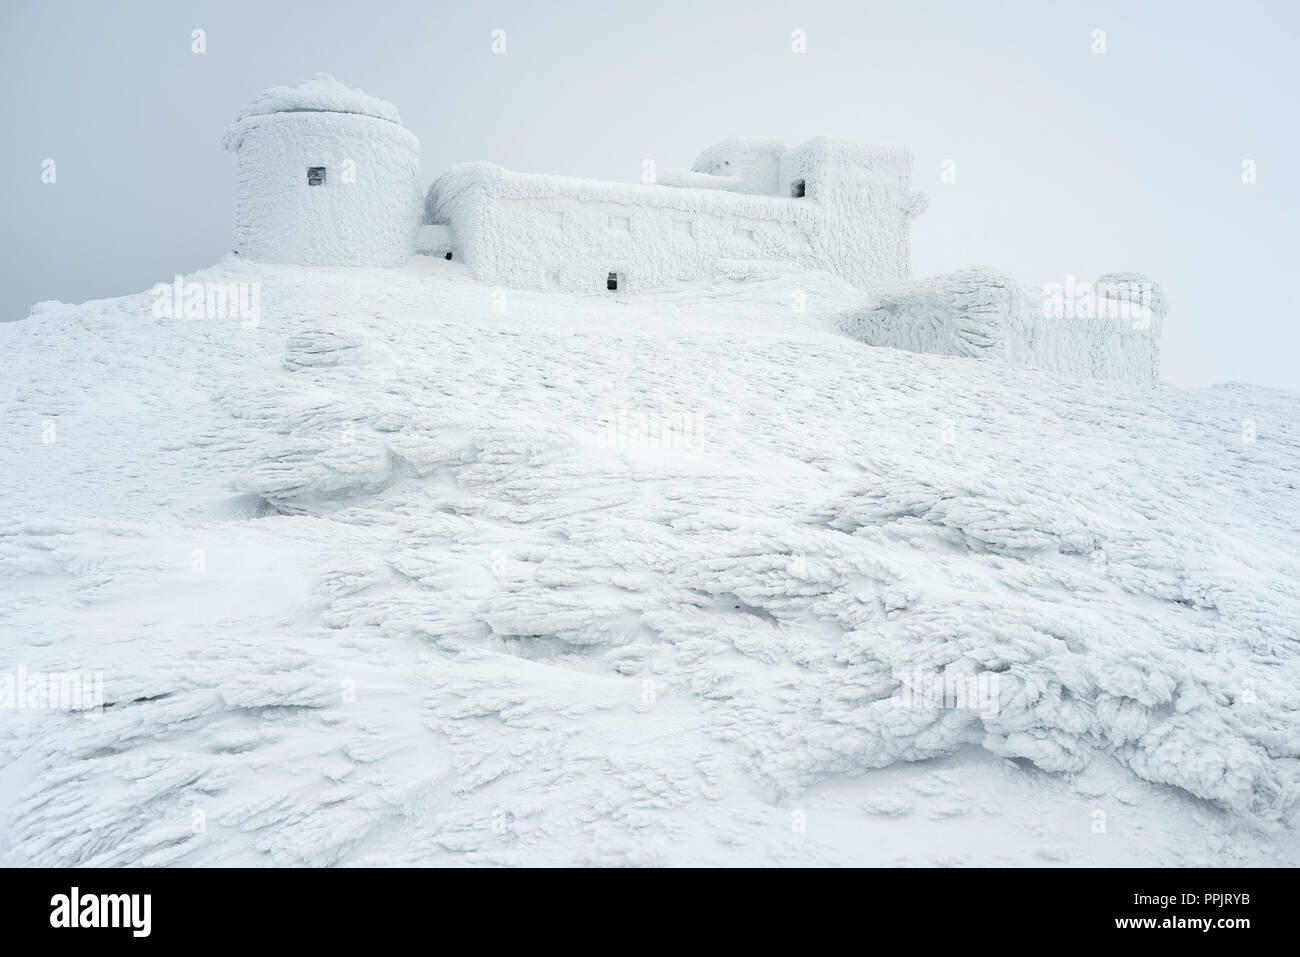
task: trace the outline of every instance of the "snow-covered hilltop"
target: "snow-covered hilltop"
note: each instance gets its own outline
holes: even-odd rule
[[[209,269],[119,300],[40,304],[26,321],[0,325],[0,470],[0,864],[727,864],[1294,863],[1300,757],[1300,396],[1246,385],[1187,391],[1159,385],[1152,373],[1163,294],[1121,275],[1101,298],[1139,308],[1118,334],[1077,315],[1059,330],[1024,304],[1036,296],[995,270],[859,287],[831,267],[763,259],[645,296],[629,284],[594,295],[485,285],[452,228],[451,255],[416,255],[399,267],[271,265],[240,250]],[[354,146],[398,118],[319,79],[257,100],[236,123],[242,165],[255,135],[268,137],[262,156],[325,169],[278,212],[242,205],[249,217],[291,215],[314,189],[345,189],[329,155],[301,151],[287,124],[320,113],[320,131]],[[760,199],[777,147],[740,141],[750,159],[733,175],[716,149],[663,192]],[[338,220],[345,243],[399,235],[379,216]],[[302,254],[325,249],[311,230],[263,237]],[[103,707],[81,713],[66,698],[87,686]],[[406,157],[377,190],[408,186]],[[1090,328],[1123,344],[1079,346]]]
[[[261,283],[261,319],[155,319],[156,294],[46,309],[0,329],[7,364],[0,536],[0,626],[8,671],[102,673],[104,715],[8,709],[0,721],[0,843],[6,863],[428,862],[1229,862],[1294,860],[1300,577],[1300,397],[1257,388],[1118,390],[988,363],[875,348],[844,337],[833,318],[861,306],[863,295],[828,277],[797,276],[810,313],[790,312],[795,278],[688,288],[658,299],[510,292],[503,303],[452,260],[418,257],[406,269],[330,270],[255,265],[232,257],[185,283]],[[948,707],[895,697],[916,673],[998,675],[997,707]]]

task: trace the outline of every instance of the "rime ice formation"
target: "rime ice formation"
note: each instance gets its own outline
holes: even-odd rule
[[[321,76],[257,96],[226,135],[241,164],[236,253],[185,283],[259,291],[260,320],[160,318],[153,293],[80,304],[40,303],[26,322],[0,324],[0,475],[0,748],[0,864],[1023,864],[1051,860],[1103,866],[1295,862],[1300,781],[1300,492],[1300,396],[1247,386],[1185,391],[1157,383],[1163,292],[1139,274],[1103,275],[1090,290],[1033,291],[989,268],[911,281],[907,225],[924,207],[905,152],[817,139],[800,147],[729,139],[666,184],[630,185],[513,173],[487,163],[454,166],[420,196],[417,145],[390,106]],[[102,715],[15,704],[30,674],[102,677]],[[992,702],[977,708],[897,700],[900,681],[960,673],[998,679]],[[1134,840],[1097,840],[1096,811]],[[667,286],[695,279],[661,296],[593,296]],[[1084,376],[1146,387],[1101,390]]]
[[[1040,371],[869,347],[834,328],[866,295],[823,274],[684,288],[666,297],[598,297],[511,290],[503,312],[460,262],[418,256],[400,270],[299,269],[230,258],[186,281],[263,284],[263,321],[153,319],[151,293],[77,305],[54,304],[1,330],[0,416],[0,674],[102,672],[103,716],[0,707],[0,864],[1033,864],[1294,864],[1300,756],[1300,431],[1300,396],[1261,388],[1110,390]],[[915,669],[1000,675],[998,711],[894,705],[892,693]],[[606,440],[618,413],[699,416],[690,447]],[[809,294],[806,315],[789,309],[796,290]],[[1100,809],[1109,835],[1091,831]]]
[[[1138,274],[1107,274],[1086,287],[1088,295],[1059,298],[1024,286],[1005,273],[984,267],[941,276],[893,283],[873,291],[869,305],[843,317],[841,326],[848,334],[868,344],[932,354],[990,359],[1081,377],[1110,380],[1129,385],[1148,386],[1158,383],[1160,336],[1167,306],[1158,285]]]
[[[862,288],[910,275],[910,221],[925,208],[925,195],[910,191],[911,156],[905,151],[818,139],[792,151],[777,153],[777,145],[730,139],[703,153],[692,174],[674,179],[684,187],[610,183],[582,179],[516,173],[488,163],[461,164],[433,183],[426,200],[425,223],[449,225],[458,253],[481,282],[524,288],[590,292],[607,290],[611,274],[617,289],[638,292],[665,288],[679,281],[748,274],[759,263],[783,263],[828,271]]]
[[[1039,297],[1001,273],[981,269],[910,282],[910,222],[927,208],[927,196],[910,188],[912,156],[904,150],[818,138],[789,151],[781,141],[730,137],[701,152],[690,171],[669,172],[659,183],[638,185],[512,172],[490,163],[460,163],[435,181],[421,202],[418,141],[401,124],[394,106],[319,75],[257,94],[226,133],[225,146],[239,155],[234,252],[255,261],[309,265],[400,265],[413,254],[462,259],[481,283],[527,289],[593,293],[662,291],[683,281],[762,278],[790,270],[828,272],[877,296],[871,305],[844,320],[844,330],[867,343],[942,354],[997,359],[1008,363],[1140,385],[1157,382],[1163,302],[1150,282],[1133,300],[1153,315],[1127,328],[1106,314],[1050,314]]]
[[[309,265],[399,265],[410,257],[418,224],[422,186],[418,140],[402,127],[395,107],[337,82],[327,74],[317,74],[295,84],[268,90],[253,98],[226,132],[223,145],[239,157],[233,252],[257,261]]]

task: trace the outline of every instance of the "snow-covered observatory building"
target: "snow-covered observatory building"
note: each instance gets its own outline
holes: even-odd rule
[[[421,214],[422,186],[419,143],[415,135],[401,126],[398,112],[393,105],[341,84],[322,72],[287,86],[268,89],[252,99],[225,133],[224,146],[238,156],[233,252],[261,262],[309,265],[399,265],[412,254]]]
[[[326,266],[401,266],[416,252],[463,261],[478,283],[589,294],[649,292],[691,280],[744,279],[823,269],[869,294],[863,306],[838,318],[843,332],[871,345],[994,361],[1142,386],[1156,385],[1166,297],[1154,282],[1137,273],[1107,274],[1085,293],[1031,289],[998,270],[983,268],[919,280],[911,278],[911,223],[927,207],[928,197],[911,189],[912,155],[905,149],[818,138],[791,150],[777,140],[727,138],[700,153],[692,168],[634,184],[515,172],[484,161],[453,166],[422,193],[419,140],[402,126],[395,106],[337,82],[325,73],[256,95],[227,130],[224,145],[239,157],[233,252],[259,262]]]
[[[927,197],[910,189],[912,158],[906,150],[819,139],[787,152],[782,143],[731,138],[702,152],[691,171],[671,174],[652,184],[630,184],[513,172],[485,162],[456,165],[434,183],[426,198],[425,225],[448,227],[451,248],[478,281],[525,288],[591,292],[608,289],[634,292],[662,288],[678,281],[752,274],[764,263],[788,263],[802,268],[827,270],[864,289],[910,276],[910,221],[925,208]]]

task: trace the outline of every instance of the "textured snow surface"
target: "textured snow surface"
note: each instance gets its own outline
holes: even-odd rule
[[[1160,338],[1167,309],[1159,286],[1139,274],[1108,274],[1097,279],[1095,288],[1136,300],[1128,310],[1103,301],[1087,315],[1049,315],[1043,291],[1028,288],[1001,271],[983,267],[940,276],[897,282],[875,290],[868,305],[844,316],[840,326],[850,335],[868,344],[931,354],[998,360],[1009,364],[1148,387],[1159,382]]]
[[[678,173],[657,184],[628,184],[509,171],[488,162],[454,165],[429,188],[424,223],[450,225],[460,255],[479,282],[525,289],[604,293],[609,272],[620,275],[619,291],[643,292],[669,288],[681,281],[744,277],[798,268],[826,270],[863,289],[910,276],[910,221],[925,209],[926,197],[910,190],[912,155],[904,150],[818,139],[778,156],[779,144],[730,139],[704,152],[691,173]],[[804,198],[790,198],[794,180],[805,182]]]
[[[419,257],[404,269],[304,270],[229,259],[189,281],[262,282],[262,322],[152,319],[150,295],[45,308],[27,321],[1,325],[0,670],[102,671],[108,705],[101,716],[0,708],[0,862],[52,864],[701,863],[1051,864],[1294,863],[1300,721],[1296,623],[1300,620],[1300,396],[1251,387],[1124,390],[996,364],[868,347],[837,330],[834,318],[868,302],[834,278],[798,277],[810,312],[791,313],[792,279],[677,289],[652,300],[492,292],[456,261]],[[999,673],[998,712],[894,707],[895,675],[951,666]],[[606,424],[620,415],[699,416],[688,448],[611,447]]]
[[[306,265],[401,265],[412,255],[421,216],[422,178],[418,138],[400,126],[398,111],[390,104],[343,85],[322,72],[288,86],[269,89],[253,98],[225,133],[223,146],[238,155],[233,253],[261,262]],[[323,168],[323,181],[312,186],[307,171]]]
[[[236,152],[238,163],[233,251],[260,262],[308,265],[399,265],[411,256],[421,215],[422,177],[418,139],[404,128],[371,116],[328,112],[292,112],[255,116],[238,122],[227,134],[226,146]],[[307,173],[313,167],[325,168],[323,184],[310,185]]]
[[[318,111],[364,115],[400,124],[400,114],[392,104],[341,84],[328,73],[317,73],[288,85],[270,88],[254,96],[235,118],[237,122],[246,118],[283,112]]]

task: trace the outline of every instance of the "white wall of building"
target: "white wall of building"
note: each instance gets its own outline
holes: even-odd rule
[[[911,159],[905,151],[881,150],[843,151],[821,140],[796,153],[787,171],[809,180],[805,198],[791,198],[787,181],[782,196],[745,191],[615,183],[511,172],[490,163],[457,165],[431,186],[426,204],[425,223],[449,225],[457,251],[476,278],[485,283],[536,289],[556,288],[576,292],[603,292],[610,271],[626,277],[619,287],[634,292],[662,288],[678,281],[733,275],[738,264],[769,261],[827,270],[865,288],[908,276],[910,221],[924,207],[923,196],[908,189]],[[758,177],[781,177],[787,170],[779,164],[765,173],[760,166],[741,167],[752,186]],[[879,161],[881,170],[857,168],[852,164]]]
[[[416,137],[397,123],[395,108],[321,75],[259,94],[226,133],[225,146],[237,154],[237,181],[233,252],[257,261],[309,265],[401,265],[411,256],[421,215],[420,149]],[[324,167],[324,183],[309,185],[308,168]]]

